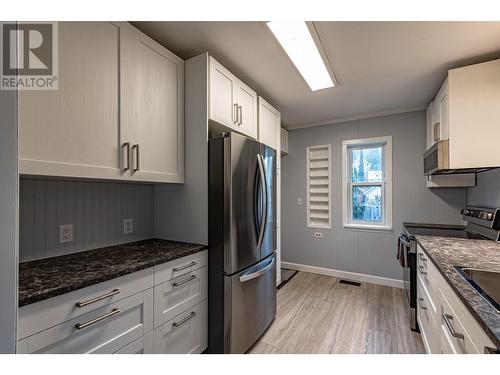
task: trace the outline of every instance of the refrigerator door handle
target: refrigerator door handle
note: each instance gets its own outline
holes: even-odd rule
[[[257,154],[258,164],[260,176],[260,180],[262,192],[263,208],[262,213],[263,217],[261,221],[258,238],[257,247],[261,247],[266,226],[267,226],[267,211],[268,207],[267,186],[266,177],[264,167],[263,158],[261,154]]]
[[[239,279],[242,283],[259,277],[260,276],[264,274],[270,269],[273,267],[275,261],[275,257],[273,256],[270,262],[265,266],[257,271],[253,272],[249,274],[243,274]]]

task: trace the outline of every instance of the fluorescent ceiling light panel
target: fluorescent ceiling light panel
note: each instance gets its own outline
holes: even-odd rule
[[[312,91],[333,87],[334,83],[305,22],[301,21],[274,21],[266,23],[282,46],[300,73],[308,84]]]

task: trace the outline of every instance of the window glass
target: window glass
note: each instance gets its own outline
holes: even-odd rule
[[[363,186],[357,185],[352,187],[352,221],[363,221],[374,222],[383,220],[382,211],[382,191],[381,186]]]
[[[382,146],[377,147],[365,148],[357,148],[351,149],[352,172],[351,174],[353,183],[360,182],[381,182],[383,178],[382,165]]]

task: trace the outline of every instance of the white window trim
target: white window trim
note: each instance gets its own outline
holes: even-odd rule
[[[372,138],[342,141],[342,189],[343,211],[343,227],[347,229],[353,229],[381,231],[392,231],[392,136],[385,136]],[[352,203],[349,190],[351,185],[348,180],[350,176],[350,165],[349,148],[353,146],[366,146],[380,144],[385,145],[384,155],[382,164],[384,169],[383,194],[383,203],[384,221],[380,223],[352,222],[351,207]]]

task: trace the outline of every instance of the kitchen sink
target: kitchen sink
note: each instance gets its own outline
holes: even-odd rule
[[[467,282],[489,303],[496,309],[497,313],[500,313],[500,272],[490,271],[478,269],[456,266],[454,267]]]

